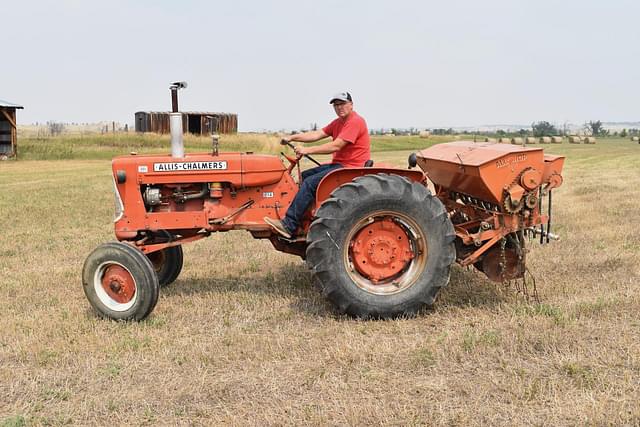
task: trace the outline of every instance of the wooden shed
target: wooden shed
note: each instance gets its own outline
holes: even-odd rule
[[[23,109],[23,106],[0,100],[0,159],[2,159],[17,156],[17,136],[16,113],[16,109]]]
[[[233,133],[237,132],[238,124],[237,115],[230,113],[206,112],[182,112],[183,124],[183,129],[184,133],[190,133],[198,135],[209,135],[213,133]],[[169,112],[149,112],[141,111],[135,113],[135,128],[136,132],[152,132],[165,134],[170,132],[169,123]]]

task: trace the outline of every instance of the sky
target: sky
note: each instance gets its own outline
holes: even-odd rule
[[[115,121],[133,124],[135,111],[169,111],[171,81],[188,81],[188,88],[180,92],[180,110],[231,112],[239,114],[239,131],[298,129],[316,123],[322,127],[336,116],[327,102],[335,92],[350,91],[356,109],[367,121],[370,128],[418,128],[476,126],[492,124],[529,124],[534,121],[582,123],[589,120],[640,121],[640,2],[629,0],[451,0],[337,1],[333,0],[217,1],[183,0],[93,1],[87,0],[17,1],[0,0],[3,41],[0,51],[0,99],[25,106],[18,114],[18,124],[52,121],[71,122]]]

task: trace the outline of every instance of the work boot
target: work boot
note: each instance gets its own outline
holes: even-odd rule
[[[268,217],[264,217],[264,221],[268,224],[279,234],[289,239],[292,237],[291,234],[284,225],[281,220],[276,219],[272,219]]]

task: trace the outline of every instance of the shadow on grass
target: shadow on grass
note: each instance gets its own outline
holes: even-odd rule
[[[311,276],[308,270],[303,264],[295,263],[289,263],[284,267],[278,270],[264,272],[258,271],[230,272],[222,277],[192,278],[185,278],[179,277],[176,282],[162,289],[162,293],[166,295],[186,295],[207,292],[221,293],[240,292],[247,292],[258,295],[271,294],[286,296],[298,296],[306,293],[311,284]]]
[[[237,294],[239,298],[248,294],[258,297],[269,295],[289,299],[292,310],[309,316],[338,318],[342,317],[322,295],[320,287],[313,283],[311,274],[302,262],[292,262],[279,269],[269,272],[250,272],[229,274],[224,277],[178,279],[175,283],[161,290],[161,294],[168,297],[207,293],[230,295]],[[497,306],[508,298],[508,293],[503,292],[493,283],[477,272],[454,266],[451,271],[451,279],[448,285],[440,292],[434,308],[459,307],[481,307],[492,308]],[[424,309],[418,315],[427,315],[433,309]]]
[[[516,294],[515,290],[502,289],[500,284],[491,281],[480,272],[472,268],[467,268],[454,265],[451,270],[451,276],[449,284],[440,292],[435,306],[442,308],[449,307],[471,307],[492,309],[509,300]]]
[[[261,271],[250,271],[229,273],[223,277],[195,278],[178,278],[176,282],[160,290],[161,294],[168,297],[175,296],[186,296],[205,293],[218,294],[233,297],[236,293],[239,299],[246,299],[246,294],[259,298],[266,296],[273,296],[289,300],[292,310],[308,315],[324,317],[341,317],[322,296],[320,288],[314,285],[310,272],[301,261],[287,263],[284,267],[265,272]]]

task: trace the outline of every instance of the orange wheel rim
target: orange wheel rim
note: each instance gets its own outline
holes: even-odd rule
[[[387,295],[402,292],[414,284],[426,266],[427,252],[427,245],[426,236],[415,220],[399,212],[387,211],[379,211],[358,220],[348,235],[343,257],[348,274],[358,287],[370,293],[380,295]]]
[[[101,281],[102,287],[106,294],[114,301],[120,304],[125,304],[130,302],[134,298],[136,291],[136,285],[135,281],[128,270],[119,265],[115,264],[106,268]]]
[[[415,256],[411,247],[409,238],[405,230],[390,217],[386,217],[365,226],[355,235],[351,242],[352,257],[354,266],[361,275],[375,282],[383,281],[395,276],[402,271]]]

